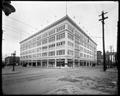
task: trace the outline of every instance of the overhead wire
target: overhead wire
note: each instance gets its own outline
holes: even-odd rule
[[[16,30],[16,33],[18,31],[17,29],[11,27],[8,27],[8,26],[3,26],[3,28],[9,28],[10,30],[12,29],[12,30]],[[25,32],[25,31],[21,30],[22,33],[24,33],[24,34],[30,34],[31,33]],[[20,30],[19,30],[20,31]],[[20,34],[21,34],[21,33]]]
[[[17,19],[12,17],[9,17],[12,19],[16,21],[26,25],[35,30],[36,30],[38,29],[32,26],[33,25],[27,24],[27,23]]]

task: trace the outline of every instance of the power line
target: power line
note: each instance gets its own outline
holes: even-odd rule
[[[16,32],[18,31],[11,29],[9,29],[9,31],[17,33]],[[21,34],[20,32],[20,41],[22,39],[22,35],[23,33]],[[28,36],[27,31],[26,33],[24,32],[25,33],[23,34]],[[30,33],[29,35],[31,35]],[[6,36],[8,36],[7,34]],[[4,30],[5,30],[5,29],[4,28]],[[9,33],[9,32],[8,31],[8,33]]]
[[[4,26],[11,28],[13,28],[17,30],[17,27],[11,26],[7,24],[4,24]],[[24,30],[19,29],[23,32]],[[30,34],[29,32],[28,34]]]
[[[12,19],[18,22],[26,25],[30,27],[28,28],[32,28],[32,29],[36,30],[38,29],[33,27],[33,26],[22,21],[12,17],[9,18]]]
[[[11,26],[7,25],[6,26],[4,25],[4,27],[3,28],[6,27],[6,28],[9,28],[14,30],[14,29],[18,31],[15,27],[13,28],[13,27],[11,27]],[[29,34],[31,34],[23,30],[21,30],[21,32]],[[20,30],[19,30],[20,31]]]

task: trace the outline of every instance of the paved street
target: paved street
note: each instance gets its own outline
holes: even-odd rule
[[[114,69],[109,69],[105,72],[103,72],[101,67],[89,67],[71,68],[51,68],[29,67],[25,67],[17,66],[15,72],[12,71],[12,67],[7,67],[3,69],[2,70],[2,83],[3,93],[6,94],[116,94],[117,92],[117,75],[118,77],[117,71],[114,67]]]

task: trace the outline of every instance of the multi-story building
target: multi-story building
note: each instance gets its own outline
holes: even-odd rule
[[[109,52],[107,51],[105,55],[106,55],[106,63],[108,67],[116,66],[116,52]]]
[[[15,63],[15,65],[19,65],[20,63],[20,57],[18,57],[18,56],[14,58],[13,56],[9,56],[5,58],[5,65],[13,65],[14,61]],[[13,61],[13,59],[14,59],[14,60]]]
[[[103,64],[103,56],[101,51],[97,51],[97,64],[99,65]]]
[[[86,65],[90,65],[94,63],[97,63],[97,49],[96,51],[97,44],[81,29],[68,15],[65,16],[59,20],[48,26],[42,30],[31,36],[20,42],[20,59],[22,64],[36,65],[43,66],[43,67],[46,66],[48,67],[53,66],[61,66],[68,65],[69,67],[76,66]]]

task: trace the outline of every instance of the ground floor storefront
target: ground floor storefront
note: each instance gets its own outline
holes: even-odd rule
[[[96,62],[94,61],[85,60],[71,59],[66,59],[62,58],[64,59],[49,59],[35,60],[31,60],[21,61],[21,65],[26,66],[33,66],[48,67],[63,67],[67,66],[68,67],[73,67],[88,66],[95,66],[96,64]]]

